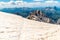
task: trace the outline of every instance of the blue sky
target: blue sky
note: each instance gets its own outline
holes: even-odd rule
[[[22,0],[28,2],[40,1],[40,2],[43,1],[43,2],[46,1],[59,1],[60,3],[60,0]]]
[[[59,1],[60,3],[60,0],[18,0],[20,1],[32,2],[37,1],[41,1],[39,2],[44,1],[42,2],[47,1]],[[0,0],[0,2],[4,1],[2,2],[7,2],[12,1],[10,0]],[[17,1],[17,0],[11,0],[13,1]]]
[[[10,0],[0,0],[0,2],[8,2],[12,0]],[[13,0],[11,1],[15,1],[17,0]]]

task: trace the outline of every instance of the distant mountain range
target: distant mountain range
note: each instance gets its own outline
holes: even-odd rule
[[[31,12],[32,12],[36,10],[40,10],[41,11],[49,17],[54,18],[52,19],[56,19],[60,18],[60,8],[59,8],[55,6],[53,7],[44,7],[32,8],[27,7],[15,8],[6,8],[0,9],[0,11],[11,13],[23,16],[23,17],[27,17],[30,13]]]

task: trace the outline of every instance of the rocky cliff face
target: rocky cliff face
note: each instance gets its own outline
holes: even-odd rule
[[[2,12],[0,12],[0,40],[60,40],[60,25],[51,24],[47,23],[41,22],[30,20],[23,18],[20,16],[15,15]]]

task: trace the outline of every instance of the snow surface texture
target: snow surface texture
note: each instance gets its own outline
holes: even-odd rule
[[[42,22],[35,21],[26,19],[20,16],[15,15],[7,13],[1,12],[0,13],[0,40],[60,40],[60,25],[51,24]]]

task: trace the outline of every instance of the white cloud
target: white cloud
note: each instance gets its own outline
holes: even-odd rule
[[[26,2],[25,6],[30,7],[37,7],[42,6],[40,7],[51,6],[60,6],[60,3],[57,1],[46,1],[44,2],[32,2],[30,3]]]
[[[39,2],[28,2],[30,3],[23,1],[17,1],[13,2],[15,1],[11,1],[9,2],[0,2],[0,9],[3,8],[9,8],[22,7],[38,7],[43,6],[41,7],[48,6],[60,6],[60,3],[57,1],[51,1]]]
[[[15,1],[11,1],[9,2],[0,2],[0,9],[3,8],[10,8],[21,7],[23,6],[23,1],[19,1],[13,2]]]
[[[53,1],[45,1],[45,5],[48,6],[59,6],[60,3],[57,1],[55,1],[51,0]]]
[[[58,3],[58,1],[44,1],[47,3]]]

